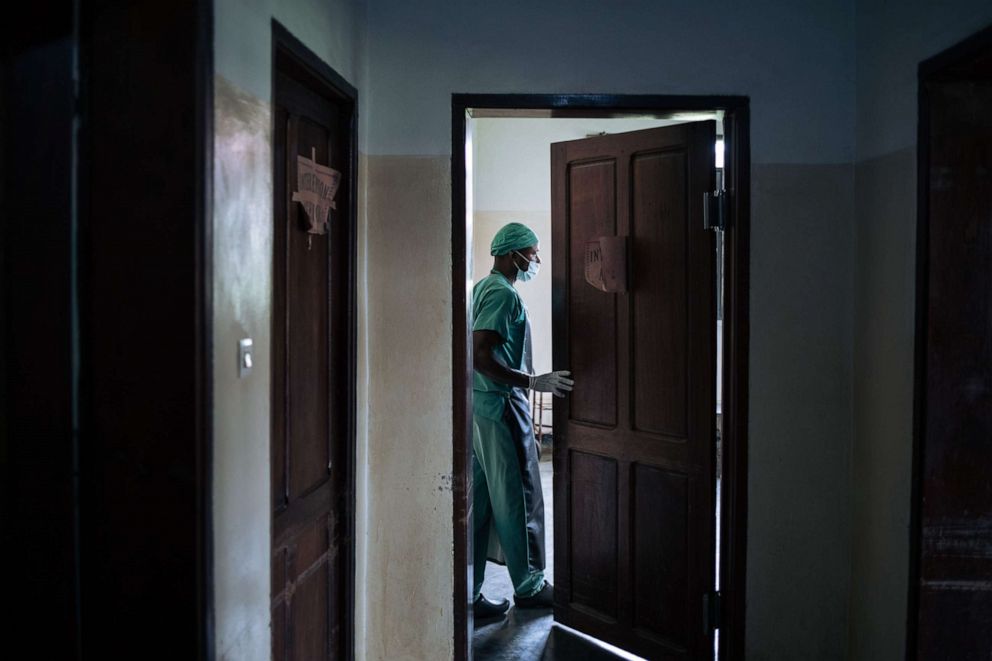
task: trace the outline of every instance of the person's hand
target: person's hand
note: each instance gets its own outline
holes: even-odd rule
[[[574,383],[572,379],[568,378],[570,371],[556,371],[540,375],[530,376],[530,389],[540,392],[549,392],[558,397],[564,397],[566,393],[572,391]]]

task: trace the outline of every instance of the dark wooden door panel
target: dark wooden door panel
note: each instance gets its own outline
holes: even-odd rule
[[[573,515],[569,529],[570,538],[568,546],[570,555],[568,580],[563,585],[569,587],[572,603],[615,622],[618,610],[617,539],[617,462],[613,459],[587,453],[574,451],[571,455],[570,509]]]
[[[685,152],[644,152],[633,158],[630,179],[632,204],[630,221],[632,244],[635,248],[632,279],[638,286],[630,294],[631,301],[633,392],[633,430],[662,434],[684,438],[687,434],[688,330],[687,323],[669,323],[674,319],[679,319],[687,308],[685,224],[680,222],[658,222],[659,218],[685,218]]]
[[[342,185],[327,235],[309,234],[303,206],[291,200],[297,184],[297,157],[304,156],[338,169],[346,182],[350,160],[347,124],[343,124],[341,108],[297,69],[288,65],[288,72],[278,71],[276,79],[274,194],[274,283],[272,370],[272,657],[280,661],[308,661],[346,657],[347,632],[341,621],[347,613],[344,569],[350,544],[343,522],[347,479],[344,470],[349,428],[350,372],[351,247],[348,210],[349,192]]]
[[[712,234],[702,228],[702,195],[713,187],[715,123],[702,122],[552,145],[552,196],[555,369],[572,369],[577,380],[574,393],[555,409],[555,619],[649,658],[703,658],[712,651],[712,639],[702,620],[705,593],[713,589],[714,546],[715,378],[715,257]],[[584,281],[585,244],[602,236],[628,237],[628,292],[604,293]]]
[[[289,619],[292,627],[292,653],[289,658],[299,661],[329,658],[330,594],[330,577],[328,567],[329,539],[330,532],[327,519],[320,518],[298,536],[292,555],[293,565]]]
[[[926,322],[921,344],[925,380],[918,383],[917,467],[919,483],[918,575],[914,577],[918,597],[916,658],[987,659],[992,647],[992,482],[989,478],[992,457],[992,174],[992,49],[987,48],[982,60],[926,85],[925,131],[930,138],[923,148],[927,207],[924,249],[925,299],[918,299]]]
[[[689,530],[688,524],[689,480],[688,475],[635,463],[632,468],[633,496],[632,503],[633,517],[632,544],[633,626],[685,650],[688,643],[688,612],[679,604],[689,601],[689,548],[685,543]],[[659,595],[677,595],[679,599],[659,599]]]
[[[329,384],[330,378],[329,355],[329,308],[328,240],[326,235],[310,235],[304,228],[304,220],[300,205],[292,203],[287,237],[288,243],[286,343],[288,355],[287,373],[288,385],[286,428],[289,442],[285,445],[286,463],[290,468],[289,481],[289,497],[291,501],[311,492],[329,477],[330,435]],[[330,128],[304,116],[290,116],[289,135],[297,148],[288,165],[290,190],[295,190],[296,174],[296,154],[308,157],[314,154],[318,163],[328,163]],[[329,126],[335,118],[329,107],[324,120]]]
[[[586,383],[573,393],[570,410],[572,419],[613,428],[617,422],[616,381],[617,377],[616,322],[616,300],[590,287],[585,287],[583,260],[574,260],[569,272],[570,290],[574,292],[569,309],[571,327],[584,329],[583,333],[575,337],[571,347],[570,361],[575,370],[597,375],[596,383]],[[575,229],[570,234],[570,251],[574,254],[584,254],[586,241],[595,237],[616,235],[616,164],[613,159],[573,164],[569,167],[567,190],[569,214]]]

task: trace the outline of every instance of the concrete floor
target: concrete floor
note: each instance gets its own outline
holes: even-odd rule
[[[615,653],[600,643],[554,623],[551,610],[518,610],[512,606],[513,589],[506,567],[490,562],[487,567],[483,593],[487,598],[497,601],[506,598],[512,603],[507,617],[477,622],[473,634],[473,656],[477,661],[542,660],[547,661],[566,660],[612,661],[637,657]],[[546,546],[546,579],[553,584],[553,515],[552,465],[550,460],[541,462],[542,487],[545,506]]]

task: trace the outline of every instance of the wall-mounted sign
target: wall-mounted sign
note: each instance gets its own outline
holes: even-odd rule
[[[610,293],[623,292],[627,290],[627,237],[600,237],[586,243],[584,270],[585,280],[592,286],[601,291]]]
[[[297,156],[297,192],[293,193],[292,200],[302,204],[306,217],[308,234],[326,234],[328,227],[328,218],[330,209],[337,209],[334,199],[341,180],[341,173],[329,167],[316,163],[315,148],[311,148],[311,159],[301,155]]]

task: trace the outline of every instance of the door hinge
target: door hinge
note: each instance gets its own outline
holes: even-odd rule
[[[721,592],[717,591],[703,594],[703,608],[704,632],[708,635],[712,632],[720,628],[721,624],[722,600]]]
[[[728,216],[727,209],[727,195],[725,190],[718,190],[704,193],[703,224],[705,229],[726,230],[726,220]]]

